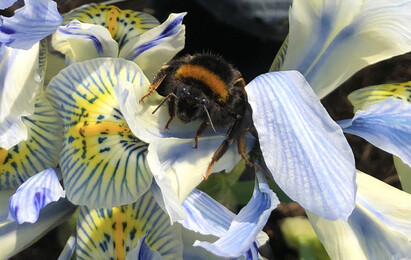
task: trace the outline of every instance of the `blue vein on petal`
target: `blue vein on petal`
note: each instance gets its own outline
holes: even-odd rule
[[[96,49],[98,54],[103,54],[103,47],[100,41],[93,35],[92,35],[85,33],[74,33],[70,31],[69,30],[71,29],[75,30],[76,29],[81,30],[81,28],[77,25],[81,25],[80,24],[74,23],[70,24],[75,26],[71,27],[68,26],[66,27],[68,30],[62,29],[59,29],[60,32],[67,35],[79,36],[79,38],[88,39],[92,40],[93,43]]]
[[[175,34],[178,27],[182,22],[184,15],[185,14],[181,14],[177,17],[169,24],[167,26],[156,38],[151,41],[144,43],[140,45],[136,48],[134,49],[135,53],[132,58],[132,60],[136,58],[144,52],[158,45],[162,42],[164,38],[169,37],[174,34]]]
[[[55,31],[62,21],[62,17],[57,10],[56,3],[50,0],[25,0],[25,6],[16,10],[14,16],[8,17],[1,16],[3,22],[0,26],[0,41],[10,47],[24,49],[28,49],[39,41]]]

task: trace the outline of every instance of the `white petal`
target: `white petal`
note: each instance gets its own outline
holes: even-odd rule
[[[165,22],[135,38],[124,45],[120,51],[119,57],[134,61],[140,66],[148,78],[152,80],[159,70],[162,65],[167,62],[181,50],[184,48],[185,40],[185,26],[181,24],[182,20],[186,13],[182,13],[176,14],[172,13]]]
[[[203,181],[209,164],[214,153],[223,141],[225,136],[219,135],[199,138],[199,149],[193,149],[194,143],[193,137],[189,139],[175,138],[160,138],[155,140],[149,145],[147,157],[150,169],[158,186],[160,187],[166,211],[170,216],[172,222],[184,218],[185,214],[181,204],[185,199],[198,184]],[[212,172],[216,172],[224,170],[228,172],[234,167],[241,158],[237,151],[237,147],[234,142],[219,161],[212,167]],[[247,147],[251,148],[253,144],[253,139],[249,137]]]
[[[27,130],[20,117],[33,114],[36,98],[36,93],[40,87],[42,78],[39,66],[39,44],[36,44],[28,50],[13,49],[5,46],[5,53],[1,56],[0,71],[0,147],[8,149],[23,140],[27,139]]]
[[[321,98],[332,91],[357,71],[366,66],[391,57],[411,51],[411,30],[409,24],[411,24],[411,1],[407,0],[392,1],[388,0],[367,0],[363,1],[353,0],[336,1],[318,0],[294,0],[290,13],[290,26],[289,43],[284,63],[283,70],[297,69],[305,76],[317,95]]]
[[[54,48],[69,57],[71,62],[83,61],[99,57],[117,57],[118,53],[118,43],[112,39],[111,35],[108,29],[104,28],[103,26],[85,23],[82,23],[74,19],[71,23],[65,26],[60,26],[53,36],[52,44]]]
[[[200,125],[197,121],[187,124],[182,124],[177,120],[173,120],[170,125],[168,130],[164,128],[169,118],[167,105],[164,105],[153,114],[152,113],[157,107],[163,98],[155,92],[142,102],[138,100],[145,95],[149,90],[150,83],[145,76],[141,83],[137,88],[135,85],[122,81],[114,87],[116,97],[120,106],[120,110],[124,116],[133,134],[141,140],[147,143],[151,143],[154,139],[159,138],[175,137],[182,138],[193,138],[197,129]]]
[[[316,213],[327,219],[347,219],[354,207],[354,202],[356,187],[354,180],[355,176],[354,157],[341,129],[330,117],[309,85],[301,74],[295,71],[269,73],[259,76],[247,85],[246,89],[253,112],[254,124],[258,132],[260,146],[266,163],[274,179],[280,187],[290,198],[300,203],[303,207]]]

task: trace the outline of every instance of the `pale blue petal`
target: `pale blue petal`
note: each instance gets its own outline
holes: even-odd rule
[[[225,207],[213,199],[205,193],[196,189],[191,192],[182,205],[187,215],[185,219],[179,222],[187,229],[206,235],[213,235],[219,237],[223,236],[228,230],[235,215]]]
[[[353,119],[351,120],[343,120],[338,122],[342,128],[344,132],[360,136],[379,148],[397,156],[404,162],[411,167],[411,104],[391,97],[371,106],[367,109],[363,111],[357,111]]]
[[[40,237],[56,226],[68,220],[70,216],[74,213],[76,207],[67,200],[63,199],[55,203],[49,205],[41,211],[38,221],[33,224],[29,223],[19,224],[13,220],[0,225],[0,259],[7,259],[16,254],[38,239]]]
[[[266,163],[274,179],[283,191],[292,199],[298,202],[305,208],[328,219],[347,219],[355,205],[355,191],[356,193],[354,158],[351,149],[344,136],[341,129],[330,117],[309,85],[301,74],[294,71],[268,73],[260,76],[247,85],[246,89],[253,112],[253,120],[258,133],[260,145]]]
[[[198,141],[198,149],[193,149],[194,145],[194,138],[185,139],[181,138],[160,138],[156,139],[149,145],[147,157],[148,163],[157,185],[160,187],[162,196],[162,204],[164,204],[165,210],[169,215],[172,222],[177,220],[184,219],[185,213],[180,205],[186,198],[204,179],[209,164],[213,155],[225,138],[224,134],[215,136],[201,137]],[[215,163],[211,172],[218,172],[224,170],[228,172],[234,167],[241,158],[237,150],[237,145],[233,143],[219,161]],[[254,138],[247,138],[247,148],[252,149],[254,142]]]
[[[152,80],[162,65],[170,60],[181,50],[184,48],[185,42],[185,27],[182,23],[183,17],[187,14],[185,13],[174,14],[172,13],[166,21],[160,25],[151,29],[130,41],[125,44],[120,51],[119,57],[131,60],[138,64],[150,80]]]
[[[275,209],[280,202],[276,196],[269,187],[262,172],[258,171],[257,174],[256,183],[253,196],[249,202],[234,218],[227,232],[214,243],[199,241],[194,242],[194,246],[200,246],[213,253],[219,256],[230,257],[238,257],[244,254],[253,259],[256,259],[256,250],[248,251],[252,248],[257,246],[255,241],[258,234],[264,227],[273,209]]]
[[[66,244],[58,259],[56,260],[69,260],[71,259],[76,247],[76,237],[75,235],[71,235],[66,243]]]
[[[349,0],[339,1],[317,0],[295,0],[290,11],[290,24],[289,43],[282,70],[298,70],[305,76],[317,95],[321,98],[332,91],[357,71],[366,66],[391,57],[411,51],[411,30],[409,25],[411,21],[410,11],[411,5],[410,0],[379,0],[367,1]]]
[[[14,4],[17,0],[3,0],[1,1],[0,2],[0,9],[5,9],[9,7]]]
[[[21,185],[10,199],[9,208],[9,220],[15,220],[20,224],[25,222],[34,223],[37,221],[40,210],[50,203],[56,201],[65,196],[65,192],[59,182],[58,176],[54,169],[47,169],[31,177]]]
[[[77,20],[73,20],[71,23],[65,26],[60,26],[53,36],[53,46],[54,48],[67,56],[71,62],[83,61],[99,57],[111,57],[116,58],[118,54],[118,43],[112,38],[108,29],[100,25],[89,24],[87,23],[82,23]]]
[[[12,18],[2,17],[3,23],[0,27],[0,42],[4,42],[8,46],[21,49],[29,49],[31,46],[55,31],[62,22],[62,17],[58,12],[56,3],[51,0],[25,0],[25,6],[15,11],[15,15]]]

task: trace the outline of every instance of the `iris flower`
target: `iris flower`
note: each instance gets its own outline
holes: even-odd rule
[[[159,66],[182,48],[181,41],[165,40],[179,38],[183,14],[171,16],[167,22],[140,35],[141,45],[131,48],[125,48],[130,41],[118,47],[108,38],[105,30],[75,21],[59,29],[55,36],[56,46],[72,46],[72,52],[64,52],[71,64],[52,79],[46,90],[47,96],[63,121],[64,139],[60,162],[64,185],[69,201],[92,208],[110,208],[133,203],[152,193],[160,207],[165,211],[172,221],[180,221],[184,227],[204,234],[219,237],[214,243],[194,242],[220,256],[238,257],[245,254],[255,258],[256,237],[278,201],[272,191],[267,188],[263,175],[257,172],[255,193],[247,206],[236,216],[224,213],[220,206],[214,208],[211,203],[201,206],[203,195],[194,189],[203,179],[210,158],[225,137],[225,128],[216,133],[206,133],[199,140],[199,150],[192,149],[196,124],[183,125],[172,121],[169,130],[162,130],[169,114],[163,106],[154,115],[150,114],[158,104],[161,96],[154,94],[142,104],[137,101],[148,91],[150,77]],[[321,97],[336,87],[361,67],[411,50],[409,24],[411,18],[409,12],[411,1],[354,1],[344,2],[295,0],[290,13],[290,35],[272,68],[295,69],[299,71],[274,72],[260,76],[245,87],[253,110],[253,117],[264,159],[274,179],[285,192],[308,210],[330,220],[347,220],[355,207],[356,188],[354,159],[340,126],[329,117],[312,88]],[[229,171],[241,158],[233,145],[213,168],[214,171]],[[200,227],[199,216],[211,222],[210,212],[220,212],[217,217],[226,219],[217,231],[211,226]],[[364,117],[365,113],[342,125],[346,130]],[[89,53],[80,52],[81,43],[93,47]],[[156,48],[171,42],[171,53]],[[143,248],[145,239],[143,234],[134,244]],[[256,142],[250,135],[247,140],[249,148]],[[149,57],[161,57],[151,65]],[[189,208],[192,198],[198,207]],[[147,41],[143,40],[145,34],[153,36]],[[137,66],[139,56],[144,61]],[[133,61],[116,58],[118,55]],[[111,37],[116,34],[108,28]],[[376,111],[386,111],[378,106]]]

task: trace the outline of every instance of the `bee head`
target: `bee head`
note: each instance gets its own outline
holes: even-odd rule
[[[184,86],[177,89],[176,93],[175,93],[178,98],[177,103],[177,116],[184,122],[190,122],[197,119],[206,117],[205,110],[208,104],[208,100],[205,94],[201,91],[196,88],[188,86]]]

